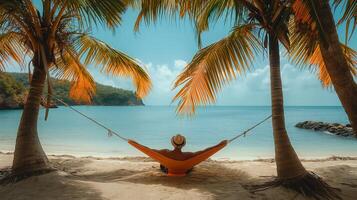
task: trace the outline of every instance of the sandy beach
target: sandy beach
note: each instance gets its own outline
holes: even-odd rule
[[[269,176],[275,176],[275,162],[271,159],[248,161],[221,161],[209,160],[199,165],[186,177],[167,177],[159,171],[158,163],[154,162],[150,158],[140,157],[113,158],[79,157],[64,155],[49,156],[53,165],[58,171],[43,175],[29,178],[20,182],[0,187],[0,196],[2,200],[43,199],[91,199],[95,200],[120,199],[203,199],[306,199],[296,193],[282,188],[275,188],[253,193],[247,189],[249,185],[256,184],[269,180]],[[304,160],[303,164],[307,169],[317,173],[333,186],[341,189],[341,195],[343,199],[354,199],[357,194],[357,157],[332,157],[325,159]],[[0,169],[5,169],[11,167],[12,153],[2,154],[0,156]]]

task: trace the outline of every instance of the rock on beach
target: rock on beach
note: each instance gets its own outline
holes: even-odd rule
[[[344,124],[336,123],[327,123],[315,121],[303,121],[305,122],[300,122],[295,125],[295,127],[304,129],[308,129],[316,131],[326,131],[335,135],[343,136],[347,137],[352,136],[354,136],[353,131],[353,130],[350,124],[342,125]]]

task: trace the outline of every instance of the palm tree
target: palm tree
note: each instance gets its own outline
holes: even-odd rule
[[[182,17],[186,12],[194,19],[198,34],[209,28],[210,19],[216,20],[222,16],[233,16],[235,20],[235,26],[227,37],[200,50],[176,80],[174,88],[180,88],[174,99],[179,101],[178,112],[187,112],[193,114],[197,105],[212,103],[216,101],[216,93],[227,83],[240,74],[244,73],[251,68],[254,55],[258,53],[261,48],[267,48],[269,52],[273,132],[275,147],[275,157],[277,168],[277,179],[262,186],[264,187],[281,185],[299,192],[303,194],[317,198],[323,197],[329,199],[337,196],[334,190],[324,182],[318,176],[307,171],[303,166],[291,144],[285,126],[283,96],[280,66],[279,43],[289,49],[290,48],[288,25],[291,9],[287,1],[276,0],[266,1],[248,1],[244,0],[230,1],[215,0],[203,1],[177,1],[176,5],[171,1],[152,2],[143,0],[142,9],[138,17],[139,22],[144,19],[148,22],[155,20],[168,9],[168,13],[174,15],[174,11],[180,10]]]
[[[333,86],[348,116],[349,120],[357,137],[357,85],[353,77],[356,73],[356,56],[347,56],[345,55],[349,49],[340,44],[333,15],[328,0],[302,0],[300,1],[294,1],[293,7],[293,11],[296,17],[294,31],[295,39],[292,43],[291,53],[295,55],[295,60],[299,60],[301,64],[309,63],[309,60],[320,57],[329,79]],[[343,3],[343,13],[341,18],[338,23],[346,22],[346,44],[357,24],[357,1],[353,0],[348,0],[344,1],[338,0],[334,0],[333,2],[336,8]],[[354,23],[351,33],[349,28],[354,19]],[[318,49],[318,57],[315,50]],[[300,52],[303,48],[305,52]]]
[[[9,61],[13,60],[22,65],[30,58],[33,68],[33,72],[28,95],[19,126],[17,136],[12,169],[12,174],[17,177],[23,177],[47,171],[51,168],[42,147],[38,135],[37,124],[40,102],[47,82],[48,93],[51,94],[50,74],[61,79],[66,79],[72,82],[70,96],[77,100],[89,102],[95,90],[95,82],[85,66],[92,64],[100,67],[103,72],[117,76],[124,76],[131,77],[136,87],[136,93],[138,97],[143,97],[150,91],[151,83],[148,75],[135,60],[90,35],[90,31],[93,25],[107,27],[112,30],[120,24],[122,15],[126,8],[126,1],[114,0],[42,0],[41,12],[32,0],[0,0],[0,70],[4,70]],[[50,103],[49,97],[46,103]]]

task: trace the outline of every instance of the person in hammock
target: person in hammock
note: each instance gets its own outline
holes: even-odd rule
[[[161,154],[166,157],[176,160],[180,161],[184,161],[191,158],[195,157],[198,155],[211,150],[220,146],[224,146],[226,145],[228,141],[224,140],[218,144],[200,151],[194,152],[183,152],[182,149],[185,145],[186,143],[186,139],[183,135],[177,134],[171,138],[171,144],[172,144],[174,148],[173,150],[165,149],[158,150],[156,149],[150,149],[157,152]],[[164,173],[168,173],[168,171],[169,171],[167,167],[161,164],[160,163],[160,168]],[[188,169],[186,173],[189,173],[192,169],[193,168],[189,169]]]

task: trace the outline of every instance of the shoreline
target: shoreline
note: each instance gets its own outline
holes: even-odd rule
[[[118,105],[114,105],[109,104],[103,105],[105,104],[68,104],[72,107],[82,107],[86,106],[91,107],[146,107],[146,105],[144,104],[136,104]],[[6,111],[19,110],[23,110],[23,106],[18,106],[20,107],[0,107],[0,111]],[[60,105],[55,105],[52,107],[51,105],[50,109],[65,108],[67,107],[63,105],[58,104]],[[47,109],[41,105],[40,110],[43,109]]]
[[[58,158],[84,159],[105,160],[133,161],[154,162],[156,162],[154,160],[147,156],[95,156],[87,155],[83,156],[72,154],[60,154],[50,153],[46,155],[49,157]],[[299,157],[301,161],[306,162],[314,162],[335,161],[353,161],[357,160],[357,156],[343,156],[333,155],[333,156],[311,157]],[[254,162],[268,162],[270,163],[275,162],[275,159],[271,157],[272,158],[259,158],[245,159],[239,160],[241,159],[221,158],[216,159],[214,158],[209,158],[208,161],[226,163],[231,163]],[[8,155],[13,156],[13,152],[9,151],[0,151],[0,156],[4,155]]]

